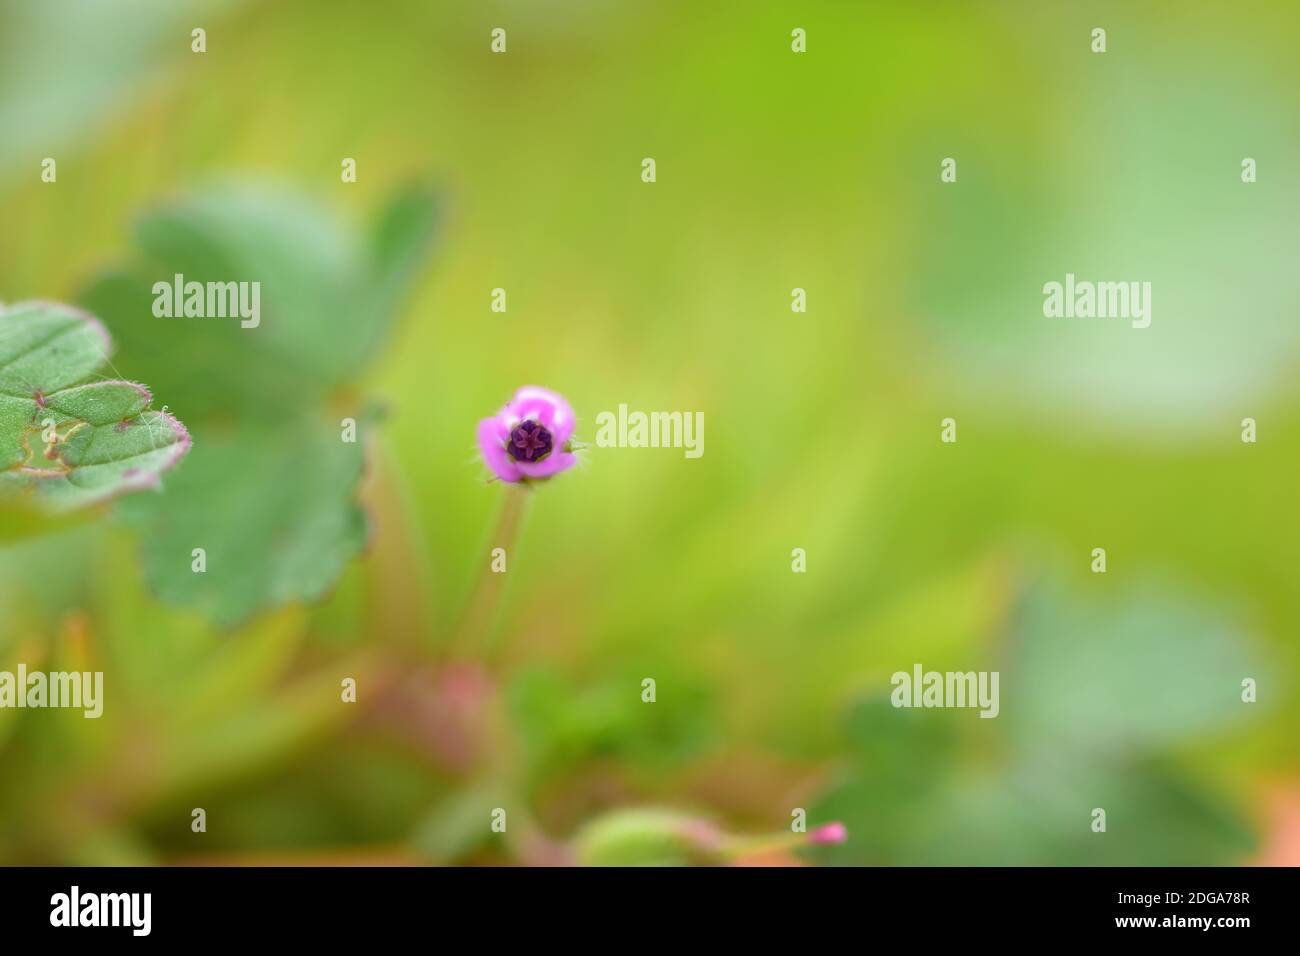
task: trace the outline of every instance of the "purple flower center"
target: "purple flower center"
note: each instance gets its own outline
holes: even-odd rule
[[[510,457],[517,461],[532,463],[542,460],[552,451],[552,435],[548,430],[535,421],[527,420],[518,424],[511,432],[505,449]]]

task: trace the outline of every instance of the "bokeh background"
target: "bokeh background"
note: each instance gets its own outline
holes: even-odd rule
[[[353,236],[412,181],[437,196],[436,240],[409,270],[363,362],[340,343],[374,316],[338,309],[302,342],[348,368],[319,404],[322,419],[366,408],[368,546],[313,601],[273,601],[233,620],[150,581],[148,548],[176,522],[156,503],[213,457],[261,440],[278,407],[225,401],[246,371],[239,355],[218,362],[166,320],[110,322],[122,375],[144,379],[196,435],[193,451],[158,494],[34,530],[0,514],[0,668],[103,669],[106,713],[0,710],[0,863],[528,863],[682,859],[663,820],[700,820],[739,835],[788,833],[793,808],[849,826],[844,845],[741,853],[740,862],[863,864],[1244,864],[1300,861],[1299,318],[1297,314],[1300,11],[1290,2],[1095,4],[994,3],[291,2],[0,0],[0,299],[82,301],[105,270],[132,259],[139,218],[223,182],[306,205]],[[601,410],[702,410],[706,453],[598,448],[533,496],[486,625],[461,628],[510,488],[485,482],[473,426],[528,382],[565,393],[589,442]],[[919,662],[928,669],[1001,671],[1001,715],[892,709],[888,677]],[[1153,324],[1043,318],[1041,287],[1066,275],[1153,283]],[[289,443],[275,472],[226,482],[222,500],[287,509],[322,467]],[[249,367],[265,368],[264,337],[243,332]],[[940,184],[941,158],[958,159],[958,182]],[[508,53],[489,52],[492,27],[507,29]],[[1092,548],[1108,549],[1108,573],[1090,573]],[[1258,183],[1240,182],[1242,157],[1258,160]],[[958,421],[957,444],[938,441],[942,418]],[[358,679],[357,704],[339,701],[344,676]],[[357,159],[358,183],[340,182],[341,158]],[[1259,443],[1241,443],[1242,418],[1258,420]],[[206,28],[208,53],[191,53],[191,28]],[[58,183],[39,180],[45,156],[58,158]],[[510,812],[506,835],[488,828],[495,807]],[[1095,26],[1108,30],[1108,53],[1089,51]],[[807,30],[808,53],[790,52],[792,28]],[[792,288],[807,289],[808,312],[790,312]],[[507,314],[488,309],[495,287],[508,290]],[[656,158],[658,182],[641,182],[642,158]],[[791,573],[791,549],[806,549],[807,573]],[[191,832],[193,807],[207,810],[207,833]],[[1108,833],[1091,832],[1094,807],[1107,810]],[[642,678],[656,678],[657,702],[641,702]],[[1258,703],[1240,701],[1246,677],[1258,681]]]

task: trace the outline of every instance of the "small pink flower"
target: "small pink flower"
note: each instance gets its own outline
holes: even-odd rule
[[[514,396],[497,415],[480,421],[477,430],[477,440],[486,464],[499,479],[508,482],[548,478],[573,466],[577,460],[571,452],[570,440],[574,425],[574,414],[566,400],[556,393],[538,386],[524,386],[517,390]]]
[[[846,826],[840,822],[834,822],[818,827],[808,834],[808,842],[815,845],[832,845],[846,842],[848,834]]]

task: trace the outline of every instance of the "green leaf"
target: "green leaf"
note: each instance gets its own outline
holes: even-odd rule
[[[847,730],[853,756],[809,815],[845,821],[852,837],[846,844],[814,852],[825,863],[885,865],[1225,865],[1242,861],[1255,845],[1250,825],[1230,795],[1214,792],[1169,759],[1168,751],[1249,719],[1255,712],[1239,701],[1239,677],[1262,671],[1222,611],[1206,603],[1192,604],[1152,585],[1131,596],[1109,594],[1094,604],[1067,597],[1059,586],[1038,583],[1026,592],[1005,637],[1006,656],[987,660],[1000,674],[1000,715],[984,720],[968,709],[895,709],[884,694],[858,706]],[[1095,834],[1090,827],[1095,807],[1107,812],[1107,832]]]
[[[221,186],[146,215],[135,230],[140,253],[134,263],[103,275],[82,298],[121,329],[122,354],[159,384],[185,416],[200,448],[167,497],[121,510],[141,537],[146,572],[155,591],[166,600],[203,609],[223,624],[235,624],[262,608],[323,597],[366,543],[366,517],[355,501],[364,466],[363,439],[372,419],[351,393],[350,385],[376,353],[432,241],[438,211],[432,195],[420,188],[405,190],[379,215],[368,240],[299,196],[251,186]],[[245,329],[238,318],[155,317],[155,283],[174,284],[177,274],[186,282],[260,282],[260,324]],[[342,441],[342,418],[356,420],[357,443]],[[208,568],[201,574],[192,570],[192,550],[204,548]]]
[[[27,303],[0,309],[0,496],[45,510],[66,511],[134,491],[157,487],[160,475],[172,467],[190,449],[191,439],[184,426],[168,412],[151,410],[152,394],[141,384],[120,380],[87,381],[109,362],[112,343],[102,323],[88,314],[54,303]]]
[[[356,488],[365,464],[362,444],[341,442],[338,427],[309,418],[232,430],[208,429],[198,466],[178,473],[162,499],[124,503],[120,511],[141,537],[146,575],[157,594],[169,602],[197,607],[220,624],[233,625],[260,608],[323,597],[367,540],[367,518],[356,500]],[[205,568],[201,574],[193,570],[194,549],[203,548]]]
[[[1117,594],[1104,605],[1071,600],[1058,589],[1041,585],[1030,590],[1021,601],[1013,641],[1016,648],[1015,671],[1004,676],[1002,708],[1012,740],[1019,748],[1107,756],[1146,752],[1200,734],[1224,729],[1252,714],[1240,701],[1240,679],[1259,672],[1258,664],[1226,614],[1207,602],[1189,603],[1186,597],[1152,583],[1140,593]]]
[[[0,177],[22,170],[35,151],[67,146],[96,136],[121,104],[152,75],[164,74],[190,54],[188,41],[175,43],[177,35],[188,36],[193,24],[230,5],[229,0],[188,0],[184,4],[150,0],[121,0],[111,5],[89,5],[61,0],[43,3],[0,3],[0,141],[6,144],[0,155]],[[124,22],[132,24],[131,30],[120,30]],[[54,61],[60,65],[55,71],[47,68]]]

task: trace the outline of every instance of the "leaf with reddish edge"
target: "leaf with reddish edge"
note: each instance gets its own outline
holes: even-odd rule
[[[59,512],[95,504],[126,493],[157,487],[161,476],[187,453],[192,441],[185,427],[169,412],[152,410],[152,395],[144,385],[119,379],[95,378],[109,362],[112,342],[104,326],[91,314],[57,303],[31,302],[0,308],[0,498],[9,504]]]

